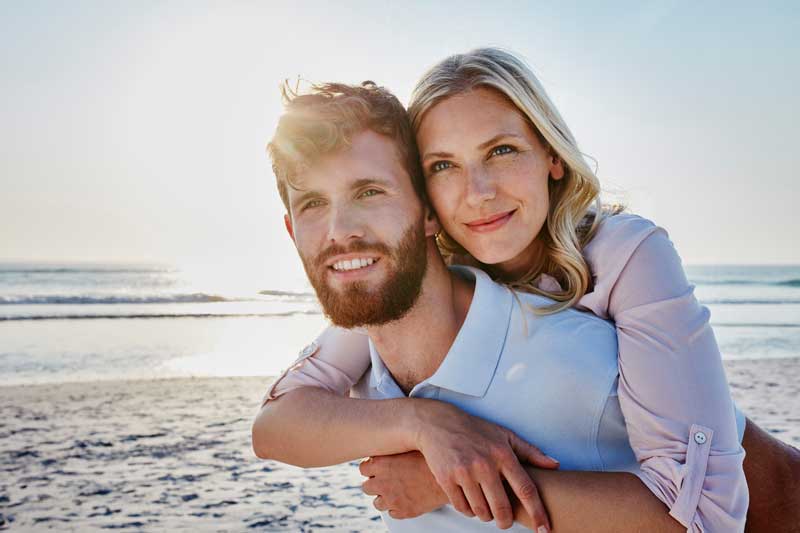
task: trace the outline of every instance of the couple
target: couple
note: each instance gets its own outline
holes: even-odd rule
[[[273,387],[253,426],[253,445],[257,455],[310,468],[371,456],[360,468],[369,479],[363,484],[391,531],[473,531],[496,526],[565,531],[733,531],[750,530],[791,531],[798,522],[797,453],[750,423],[733,405],[706,310],[697,303],[666,233],[648,221],[599,206],[597,180],[583,159],[570,132],[530,70],[515,56],[492,48],[448,58],[425,75],[414,93],[408,115],[393,95],[373,84],[320,86],[307,95],[291,95],[269,148],[281,197],[287,209],[286,225],[326,314],[334,324]]]

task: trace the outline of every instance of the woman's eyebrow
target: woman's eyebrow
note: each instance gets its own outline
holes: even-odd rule
[[[431,152],[426,154],[422,157],[422,161],[432,158],[445,159],[453,157],[453,154],[446,152]]]
[[[478,145],[477,149],[483,150],[503,139],[508,138],[512,138],[524,141],[525,137],[519,134],[510,132],[503,132],[498,134]],[[440,152],[429,152],[424,154],[422,161],[432,158],[448,159],[453,157],[453,154],[448,152],[438,151]]]
[[[523,136],[516,133],[506,132],[497,134],[490,139],[482,143],[478,147],[479,149],[483,149],[487,148],[492,145],[505,138],[515,138],[520,140],[524,140]]]

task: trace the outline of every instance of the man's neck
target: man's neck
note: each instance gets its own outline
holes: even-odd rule
[[[419,298],[413,307],[403,318],[385,325],[367,328],[367,332],[383,362],[403,391],[408,394],[414,386],[432,375],[438,368],[448,352],[466,317],[474,291],[474,285],[448,270],[437,250],[428,251],[428,266]]]

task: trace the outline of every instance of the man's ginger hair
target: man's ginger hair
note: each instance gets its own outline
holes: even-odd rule
[[[369,130],[388,137],[394,141],[400,162],[409,175],[416,191],[423,203],[427,203],[424,180],[413,130],[404,107],[392,93],[370,81],[366,81],[359,85],[329,83],[312,85],[309,91],[302,94],[290,88],[286,82],[281,88],[286,111],[280,118],[274,135],[267,147],[280,196],[288,212],[291,213],[288,197],[288,187],[298,188],[293,181],[303,172],[316,163],[320,158],[349,146],[354,136],[362,131]]]

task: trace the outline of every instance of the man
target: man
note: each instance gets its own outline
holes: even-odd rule
[[[317,128],[316,143],[284,143],[277,134],[271,148],[281,196],[287,207],[286,225],[326,314],[333,323],[346,328],[364,327],[370,339],[372,368],[354,388],[355,395],[369,399],[412,397],[442,399],[481,417],[499,422],[530,440],[559,450],[563,468],[593,470],[591,446],[603,447],[617,461],[604,469],[635,471],[636,462],[624,436],[608,434],[594,441],[587,439],[592,421],[582,420],[581,415],[604,403],[616,373],[616,349],[614,329],[595,317],[570,311],[530,321],[511,293],[475,270],[448,271],[433,240],[439,226],[427,208],[409,126],[387,127],[386,113],[403,109],[392,96],[371,84],[360,88],[332,84],[309,96],[304,111],[283,117],[281,135],[290,139],[311,125]],[[630,472],[551,472],[530,469],[545,498],[553,525],[561,530],[592,528],[596,531],[678,531],[686,528],[667,515],[665,506]],[[292,450],[275,450],[280,440],[274,438],[268,452],[258,444],[274,419],[271,415],[279,401],[263,410],[254,426],[254,444],[257,454],[308,466],[338,462],[360,456],[357,445],[337,456],[331,448],[308,452],[303,459],[289,459]],[[478,531],[487,525],[461,515],[448,506],[412,520],[399,521],[383,516],[391,531]],[[572,379],[582,387],[557,391],[554,396],[541,396],[542,386],[526,369],[526,356],[543,351],[537,362],[549,380]],[[516,513],[521,523],[543,525],[547,521],[530,510]],[[335,437],[336,426],[328,421],[311,440]],[[469,347],[487,340],[495,349],[479,358]],[[349,117],[342,128],[326,127],[326,118]],[[570,343],[567,333],[581,327],[580,341]],[[518,295],[527,303],[542,305],[542,301],[531,295]],[[532,413],[532,406],[541,406],[541,412]]]

